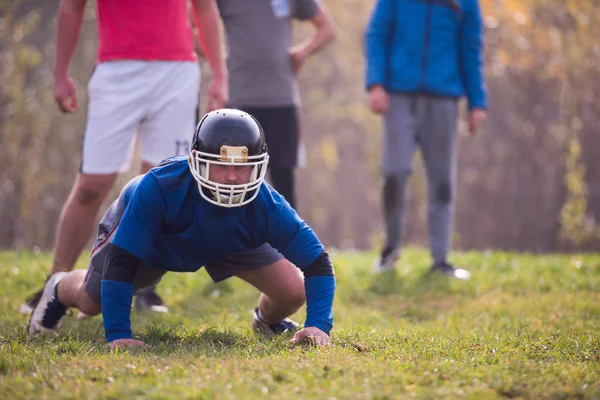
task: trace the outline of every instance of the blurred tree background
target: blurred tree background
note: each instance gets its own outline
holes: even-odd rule
[[[485,129],[477,136],[469,138],[462,120],[454,241],[457,249],[498,249],[539,252],[599,250],[600,230],[596,222],[600,217],[600,102],[595,98],[600,92],[600,0],[481,0],[487,34],[485,56],[490,112]],[[29,0],[0,0],[0,243],[0,247],[17,249],[52,248],[59,213],[79,167],[87,103],[86,87],[95,63],[96,41],[95,1],[89,1],[81,38],[70,70],[79,88],[80,110],[74,115],[61,115],[53,101],[51,71],[57,2]],[[299,211],[328,247],[368,249],[381,243],[379,150],[381,122],[367,110],[364,88],[363,34],[374,0],[326,0],[338,28],[337,41],[307,63],[299,78],[302,96],[302,136],[307,152],[306,166],[298,171]],[[426,204],[424,176],[418,158],[411,185],[404,235],[408,242],[423,245],[427,242],[425,219]],[[294,24],[294,35],[298,40],[310,33],[312,27]],[[135,174],[138,164],[134,164],[130,172],[121,177],[111,201],[126,180]],[[203,62],[203,96],[211,72]]]

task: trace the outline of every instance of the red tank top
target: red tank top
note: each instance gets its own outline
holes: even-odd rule
[[[159,60],[192,61],[197,59],[195,51],[190,16],[187,0],[97,0],[98,28],[99,44],[97,58],[98,62],[117,60]]]

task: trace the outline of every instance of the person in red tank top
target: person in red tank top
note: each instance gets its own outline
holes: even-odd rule
[[[212,79],[208,88],[208,102],[210,110],[224,107],[228,100],[227,73],[224,60],[217,7],[214,0],[97,0],[98,49],[96,67],[88,85],[89,101],[81,169],[60,215],[50,276],[60,271],[70,271],[90,238],[99,209],[115,184],[119,172],[127,168],[131,160],[131,148],[136,137],[141,140],[142,173],[146,172],[165,158],[179,154],[187,154],[199,112],[198,102],[200,75],[190,17],[194,20],[199,43],[212,71]],[[60,109],[66,113],[77,112],[79,105],[76,86],[69,73],[69,65],[78,41],[87,0],[62,0],[59,7],[53,70],[55,99]],[[153,289],[139,297],[135,307],[166,311],[161,299]],[[21,312],[29,312],[39,301],[41,291],[28,298]]]
[[[127,59],[142,60],[153,60],[192,61],[197,59],[194,49],[194,44],[187,3],[180,0],[144,0],[143,6],[139,0],[97,0],[99,46],[97,56],[98,62]]]

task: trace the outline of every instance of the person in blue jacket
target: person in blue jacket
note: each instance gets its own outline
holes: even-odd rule
[[[366,69],[366,85],[370,111],[383,116],[383,135],[381,167],[384,177],[382,198],[385,227],[385,244],[373,268],[379,272],[392,269],[400,254],[402,217],[405,198],[405,187],[412,170],[412,159],[417,146],[421,150],[426,171],[428,186],[428,209],[427,214],[430,249],[433,260],[432,270],[467,280],[470,276],[468,271],[453,267],[447,260],[452,229],[457,157],[457,129],[458,99],[465,94],[468,101],[468,125],[470,133],[475,135],[487,114],[487,98],[483,70],[483,25],[478,0],[378,0],[373,10],[365,35]]]
[[[169,158],[143,176],[138,176],[128,183],[102,219],[88,269],[57,273],[50,278],[44,289],[41,300],[31,315],[28,327],[29,335],[56,331],[69,306],[76,308],[89,316],[102,312],[107,342],[112,346],[142,346],[144,342],[133,339],[130,323],[132,297],[144,289],[157,283],[166,272],[193,272],[204,267],[215,282],[235,275],[256,287],[261,293],[252,321],[252,328],[260,333],[275,334],[296,330],[298,324],[288,318],[306,302],[306,319],[303,328],[296,332],[292,341],[308,338],[318,345],[327,345],[333,324],[332,309],[335,287],[334,269],[330,258],[316,235],[281,196],[264,181],[269,156],[262,127],[251,115],[236,109],[220,109],[207,114],[196,127],[190,155]]]

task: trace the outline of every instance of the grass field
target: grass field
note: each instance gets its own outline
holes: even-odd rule
[[[261,339],[248,328],[258,292],[236,279],[214,286],[205,273],[167,275],[159,287],[172,311],[167,315],[133,313],[134,335],[151,344],[150,348],[132,351],[108,350],[104,345],[101,317],[81,321],[67,316],[59,338],[31,339],[25,334],[26,317],[16,312],[22,299],[33,291],[44,278],[50,262],[49,254],[0,252],[0,399],[121,398],[241,398],[377,399],[400,398],[600,398],[600,255],[556,255],[538,256],[488,252],[456,254],[452,260],[471,269],[474,278],[469,282],[451,281],[428,274],[428,256],[423,250],[409,249],[396,270],[376,277],[369,269],[375,254],[333,252],[338,286],[334,308],[336,325],[332,334],[332,345],[325,349],[290,347],[289,338]],[[295,317],[299,322],[305,317],[302,309]],[[78,266],[85,267],[85,256]]]

